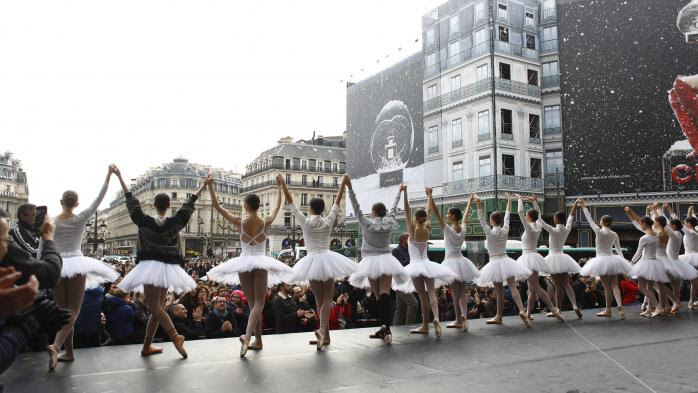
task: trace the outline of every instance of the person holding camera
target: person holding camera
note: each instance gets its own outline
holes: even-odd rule
[[[338,295],[331,311],[329,319],[329,330],[335,330],[351,328],[351,318],[352,320],[351,306],[349,303],[349,294],[345,292]]]
[[[83,301],[85,289],[92,289],[97,287],[103,282],[114,282],[120,274],[104,262],[83,255],[81,248],[82,239],[86,224],[97,210],[107,192],[111,176],[116,168],[110,164],[105,180],[97,197],[88,208],[77,214],[73,211],[79,204],[78,195],[75,191],[69,190],[64,192],[61,199],[62,212],[56,218],[56,241],[59,246],[63,263],[60,280],[53,292],[57,304],[61,307],[69,309],[72,315],[71,321],[56,334],[53,344],[48,346],[49,362],[49,371],[54,370],[58,361],[65,362],[74,362],[73,343],[73,333],[75,320],[79,314]],[[58,352],[65,343],[65,353],[59,356]]]
[[[37,232],[35,222],[36,224],[37,206],[27,203],[19,206],[17,210],[17,221],[15,227],[10,231],[10,235],[16,244],[36,258],[38,254],[39,244],[39,237]]]

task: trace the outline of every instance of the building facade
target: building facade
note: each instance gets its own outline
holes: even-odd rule
[[[546,200],[547,210],[556,210],[565,193],[562,172],[562,150],[555,0],[449,0],[422,18],[424,67],[423,95],[424,99],[425,179],[427,185],[441,189],[442,200],[450,204],[464,203],[470,193],[478,193],[483,199],[489,199],[488,210],[495,210],[494,198],[502,199],[504,191],[535,196]]]
[[[146,214],[155,215],[153,204],[155,194],[166,193],[171,197],[171,214],[175,213],[189,197],[201,184],[209,172],[213,174],[216,193],[221,205],[235,215],[242,215],[240,190],[242,185],[240,176],[230,171],[190,162],[184,158],[176,158],[171,162],[149,170],[134,180],[130,187],[135,197],[139,199]],[[196,203],[196,209],[189,223],[181,233],[182,248],[188,256],[212,254],[216,256],[227,257],[240,253],[239,232],[213,209],[209,193],[205,191]],[[137,228],[132,222],[128,214],[123,193],[119,192],[108,208],[98,213],[97,220],[104,240],[103,253],[113,255],[134,255],[136,251]]]
[[[29,193],[26,174],[22,168],[20,160],[14,158],[12,153],[8,151],[4,155],[0,155],[0,209],[2,209],[10,216],[10,226],[16,219],[17,208],[22,204],[28,202]]]
[[[310,199],[316,197],[322,198],[325,202],[326,212],[331,208],[337,195],[342,176],[346,171],[346,135],[327,137],[318,136],[308,140],[294,140],[289,137],[280,139],[274,147],[262,153],[246,166],[246,171],[242,178],[243,187],[242,196],[254,193],[260,197],[261,205],[259,212],[262,217],[270,214],[277,197],[278,190],[275,178],[277,172],[282,174],[295,202],[306,215]],[[282,207],[268,233],[267,249],[270,254],[275,255],[285,248],[290,248],[294,240],[302,242],[302,234],[289,209],[282,200]],[[340,223],[332,237],[342,243],[343,228]],[[339,221],[343,222],[344,208],[342,203]]]

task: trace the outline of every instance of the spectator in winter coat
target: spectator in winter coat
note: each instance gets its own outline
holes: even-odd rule
[[[623,305],[631,304],[637,302],[637,294],[639,289],[638,285],[634,282],[621,275],[619,278],[619,284],[621,292],[622,300]]]
[[[99,287],[91,289],[86,289],[80,311],[74,326],[74,348],[95,347],[100,346],[100,335],[102,331],[102,304],[104,300],[104,287]]]
[[[329,321],[329,326],[330,330],[334,330],[350,328],[352,327],[351,317],[352,319],[351,307],[349,303],[349,297],[347,293],[345,293],[338,296],[330,314]]]
[[[235,320],[235,324],[238,328],[240,330],[240,334],[244,334],[245,332],[248,321],[249,313],[250,312],[249,307],[245,302],[245,300],[243,292],[239,290],[234,290],[231,295],[228,304],[228,308],[233,315]]]
[[[206,338],[216,338],[235,337],[241,335],[235,324],[235,320],[233,314],[227,309],[227,300],[223,297],[216,297],[213,304],[213,309],[206,320]]]
[[[205,337],[203,317],[203,313],[201,308],[196,308],[192,313],[192,319],[187,318],[188,311],[183,304],[173,304],[170,311],[171,318],[175,327],[179,333],[185,336],[186,340],[197,340]]]
[[[131,302],[129,294],[119,289],[113,291],[113,296],[108,297],[106,301],[106,313],[107,329],[112,339],[112,343],[116,345],[135,344],[135,330],[136,312],[135,308]]]

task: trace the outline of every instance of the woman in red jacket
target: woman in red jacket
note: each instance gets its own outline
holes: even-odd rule
[[[618,280],[621,292],[622,301],[623,305],[631,304],[637,302],[637,293],[639,289],[638,285],[633,281],[628,279],[622,275],[619,275]]]
[[[344,329],[351,320],[351,307],[348,301],[348,293],[343,293],[338,296],[336,301],[331,310],[329,320],[329,329],[332,330]]]

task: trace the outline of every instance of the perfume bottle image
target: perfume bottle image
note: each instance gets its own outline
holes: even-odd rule
[[[679,29],[685,36],[687,43],[698,44],[698,0],[693,0],[682,8],[679,13],[677,19],[677,25]]]
[[[379,176],[378,187],[389,187],[403,183],[403,171],[410,159],[414,143],[414,127],[409,109],[402,101],[392,100],[385,104],[377,116],[375,122],[375,126],[370,145],[372,163]]]

